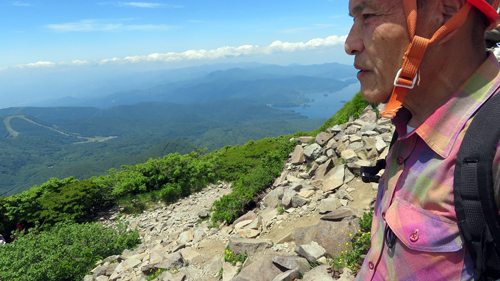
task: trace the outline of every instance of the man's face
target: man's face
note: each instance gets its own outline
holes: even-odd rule
[[[357,77],[361,83],[361,92],[364,98],[371,102],[386,102],[389,98],[393,88],[393,82],[398,70],[401,68],[404,54],[410,42],[406,24],[406,19],[403,8],[402,0],[350,0],[349,5],[350,14],[353,18],[354,22],[345,44],[345,50],[350,55],[355,55],[355,60],[354,65],[359,71]]]

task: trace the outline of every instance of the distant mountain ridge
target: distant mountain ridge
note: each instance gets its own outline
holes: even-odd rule
[[[105,108],[120,105],[129,105],[141,102],[156,101],[178,103],[187,103],[229,98],[261,99],[269,93],[279,91],[283,95],[269,100],[265,103],[280,106],[293,106],[303,103],[308,100],[302,95],[321,91],[332,92],[338,90],[352,83],[357,71],[351,66],[334,63],[316,65],[293,65],[287,66],[251,64],[233,68],[210,71],[205,73],[197,68],[190,72],[189,68],[180,70],[174,75],[174,70],[152,72],[155,83],[130,90],[117,92],[90,98],[67,97],[41,103],[45,106],[69,106]],[[257,91],[262,94],[256,98],[252,94]],[[282,99],[295,101],[291,103],[283,103]]]
[[[311,119],[290,110],[283,110],[275,107],[299,106],[309,102],[308,93],[331,93],[331,99],[347,100],[351,97],[335,96],[335,92],[351,84],[355,69],[350,66],[335,64],[313,66],[281,66],[255,65],[204,72],[198,68],[192,76],[180,75],[164,78],[165,83],[152,84],[143,89],[125,91],[97,98],[82,99],[66,98],[58,101],[74,105],[43,107],[15,107],[0,109],[0,155],[2,159],[0,166],[0,196],[16,193],[46,181],[51,177],[63,178],[70,176],[81,179],[103,174],[111,168],[119,168],[123,165],[131,165],[171,153],[188,153],[199,148],[218,149],[228,145],[243,144],[247,141],[317,129],[326,119]],[[158,77],[152,80],[160,81],[163,73],[171,72],[155,72]],[[190,72],[185,69],[179,72]]]

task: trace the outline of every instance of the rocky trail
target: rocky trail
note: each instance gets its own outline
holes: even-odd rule
[[[210,206],[223,195],[231,193],[231,186],[223,183],[208,186],[202,191],[168,206],[162,204],[139,215],[121,215],[118,209],[101,218],[103,224],[112,225],[122,221],[128,222],[130,229],[138,228],[142,242],[135,250],[125,250],[122,254],[104,259],[84,280],[110,281],[147,280],[150,273],[169,268],[153,280],[185,280],[208,281],[223,280],[246,281],[271,281],[298,280],[311,281],[350,280],[354,278],[346,268],[340,279],[334,279],[328,271],[327,258],[340,254],[343,249],[338,246],[350,242],[350,234],[358,232],[359,226],[358,219],[373,206],[376,194],[376,185],[363,183],[358,176],[360,166],[374,165],[377,159],[386,158],[393,128],[388,119],[378,119],[376,113],[368,107],[358,119],[329,129],[314,137],[303,137],[296,139],[300,143],[291,155],[282,172],[255,209],[242,216],[231,225],[223,225],[218,228],[209,228]],[[244,263],[232,264],[224,261],[227,245],[232,255],[245,254],[249,256]],[[310,264],[323,264],[312,269]]]

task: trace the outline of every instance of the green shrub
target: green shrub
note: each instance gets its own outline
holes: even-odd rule
[[[296,142],[289,142],[290,136],[283,136],[278,138],[261,140],[272,144],[274,151],[269,151],[263,150],[262,154],[252,153],[252,157],[259,158],[258,165],[247,174],[241,174],[236,182],[234,180],[233,191],[231,194],[223,196],[220,200],[216,201],[213,206],[215,208],[212,218],[215,224],[218,221],[224,221],[231,223],[242,214],[249,203],[253,201],[254,197],[271,185],[274,179],[280,175],[285,161],[288,157],[289,153],[295,148]],[[239,154],[245,155],[245,150]]]
[[[96,261],[105,257],[116,254],[121,254],[123,250],[133,248],[140,242],[138,232],[134,231],[130,232],[125,231],[126,227],[122,225],[115,229],[107,228],[97,223],[75,224],[64,222],[56,224],[50,231],[39,231],[39,227],[31,229],[27,234],[17,233],[15,241],[0,247],[0,279],[12,281],[23,280],[37,281],[56,280],[81,280],[95,265]]]
[[[351,234],[349,235],[352,237],[350,245],[348,242],[346,245],[339,245],[340,248],[343,248],[340,255],[334,256],[332,262],[332,266],[336,269],[340,269],[346,267],[352,270],[354,274],[358,273],[361,267],[363,261],[366,255],[370,248],[371,244],[371,232],[370,232],[372,221],[373,216],[373,212],[369,212],[364,214],[362,218],[360,218],[359,222],[360,226],[360,230],[355,235]]]
[[[338,111],[319,128],[312,133],[314,136],[320,132],[324,131],[332,126],[342,124],[347,122],[351,116],[355,119],[358,118],[365,108],[369,105],[376,109],[377,104],[371,103],[365,100],[362,96],[359,91],[353,98],[352,100],[348,102]]]

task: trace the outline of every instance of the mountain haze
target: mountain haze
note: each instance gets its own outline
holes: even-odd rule
[[[66,98],[55,103],[72,102],[73,106],[41,107],[15,107],[0,109],[0,153],[2,160],[0,167],[0,196],[18,193],[36,184],[40,184],[52,177],[62,178],[72,176],[78,179],[84,179],[103,174],[111,168],[119,168],[123,165],[131,165],[176,152],[183,154],[200,148],[219,149],[228,145],[243,144],[250,140],[289,134],[298,131],[310,131],[321,125],[325,119],[310,119],[293,111],[274,108],[301,105],[308,103],[307,93],[332,93],[332,98],[344,100],[350,97],[335,97],[335,92],[349,85],[352,69],[346,72],[347,66],[335,64],[312,66],[256,66],[222,69],[203,74],[193,71],[195,77],[188,79],[184,75],[173,76],[177,81],[150,85],[144,89],[124,91],[97,98]],[[334,74],[340,75],[335,78],[327,77]],[[157,72],[159,76],[170,72]]]

